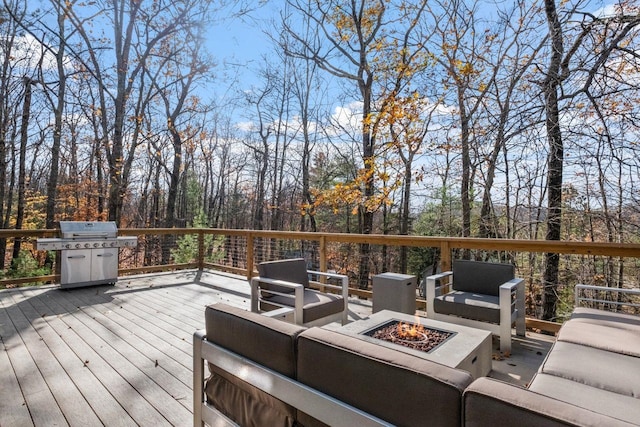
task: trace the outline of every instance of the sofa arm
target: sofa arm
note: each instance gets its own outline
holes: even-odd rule
[[[463,395],[464,425],[468,427],[481,427],[497,425],[516,425],[520,427],[547,426],[611,426],[631,426],[628,423],[563,402],[508,383],[484,377],[476,380],[466,389]]]

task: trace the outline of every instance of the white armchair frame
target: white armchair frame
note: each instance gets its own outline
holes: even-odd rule
[[[295,303],[293,307],[268,301],[269,304],[275,305],[285,309],[289,308],[293,309],[293,322],[300,325],[309,326],[320,326],[335,321],[340,321],[343,326],[348,322],[348,276],[340,274],[307,270],[307,274],[315,276],[316,280],[310,280],[310,284],[321,289],[326,288],[335,290],[342,296],[344,305],[343,310],[330,316],[324,317],[307,323],[303,323],[304,296],[305,289],[302,284],[281,280],[272,279],[258,276],[251,278],[251,312],[260,313],[260,297],[262,293],[267,293],[275,295],[290,296],[290,295],[261,287],[260,284],[264,283],[293,289]],[[334,279],[338,279],[341,284],[335,285],[320,282],[321,278]],[[322,292],[319,290],[313,289],[313,292]]]
[[[500,337],[500,352],[511,353],[511,328],[515,322],[516,335],[525,337],[525,299],[524,278],[515,278],[501,285],[499,291],[500,323],[496,324],[447,314],[436,313],[434,309],[434,299],[439,296],[447,294],[454,280],[452,270],[427,277],[426,284],[427,317],[434,319],[490,331]]]

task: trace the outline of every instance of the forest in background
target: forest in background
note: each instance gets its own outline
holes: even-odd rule
[[[149,0],[41,1],[37,8],[23,0],[2,0],[0,55],[0,220],[3,228],[27,229],[54,228],[58,220],[114,220],[122,227],[185,227],[197,222],[208,227],[616,242],[637,242],[639,224],[638,155],[640,77],[638,44],[639,4],[633,0],[611,3],[588,1],[461,1],[391,0],[226,2],[207,0]],[[221,90],[232,67],[216,56],[215,34],[221,22],[236,19],[261,25],[272,45],[271,52],[251,63],[256,76],[250,88],[233,83]],[[547,254],[544,265],[544,316],[551,319],[557,298],[558,254]],[[358,248],[358,284],[366,287],[371,270],[370,247],[365,243]],[[407,250],[399,254],[397,270],[407,270]],[[265,3],[280,12],[261,19]],[[8,248],[0,243],[1,259]]]

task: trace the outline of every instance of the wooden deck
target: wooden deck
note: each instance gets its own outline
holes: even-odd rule
[[[219,302],[249,309],[249,286],[243,277],[211,272],[184,272],[147,275],[123,278],[116,285],[61,290],[54,286],[29,287],[0,291],[0,426],[66,426],[192,425],[192,333],[204,327],[204,306]],[[528,333],[526,340],[515,339],[513,356],[504,360],[495,360],[491,376],[521,384],[528,382],[548,351],[553,338]],[[350,320],[360,319],[371,313],[370,302],[353,299],[350,303]]]

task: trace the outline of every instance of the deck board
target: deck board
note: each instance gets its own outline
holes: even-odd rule
[[[192,335],[195,330],[204,328],[204,308],[209,304],[221,302],[245,309],[250,307],[249,285],[244,277],[223,273],[185,271],[174,273],[150,274],[123,278],[114,286],[101,286],[61,290],[56,286],[29,287],[0,291],[0,426],[41,426],[60,425],[83,426],[103,425],[112,426],[131,426],[192,425]],[[514,338],[514,354],[510,359],[494,362],[493,376],[520,384],[528,382],[550,346],[551,337],[547,341],[528,336],[525,340]],[[349,317],[354,321],[371,314],[371,302],[354,299],[350,300]]]

